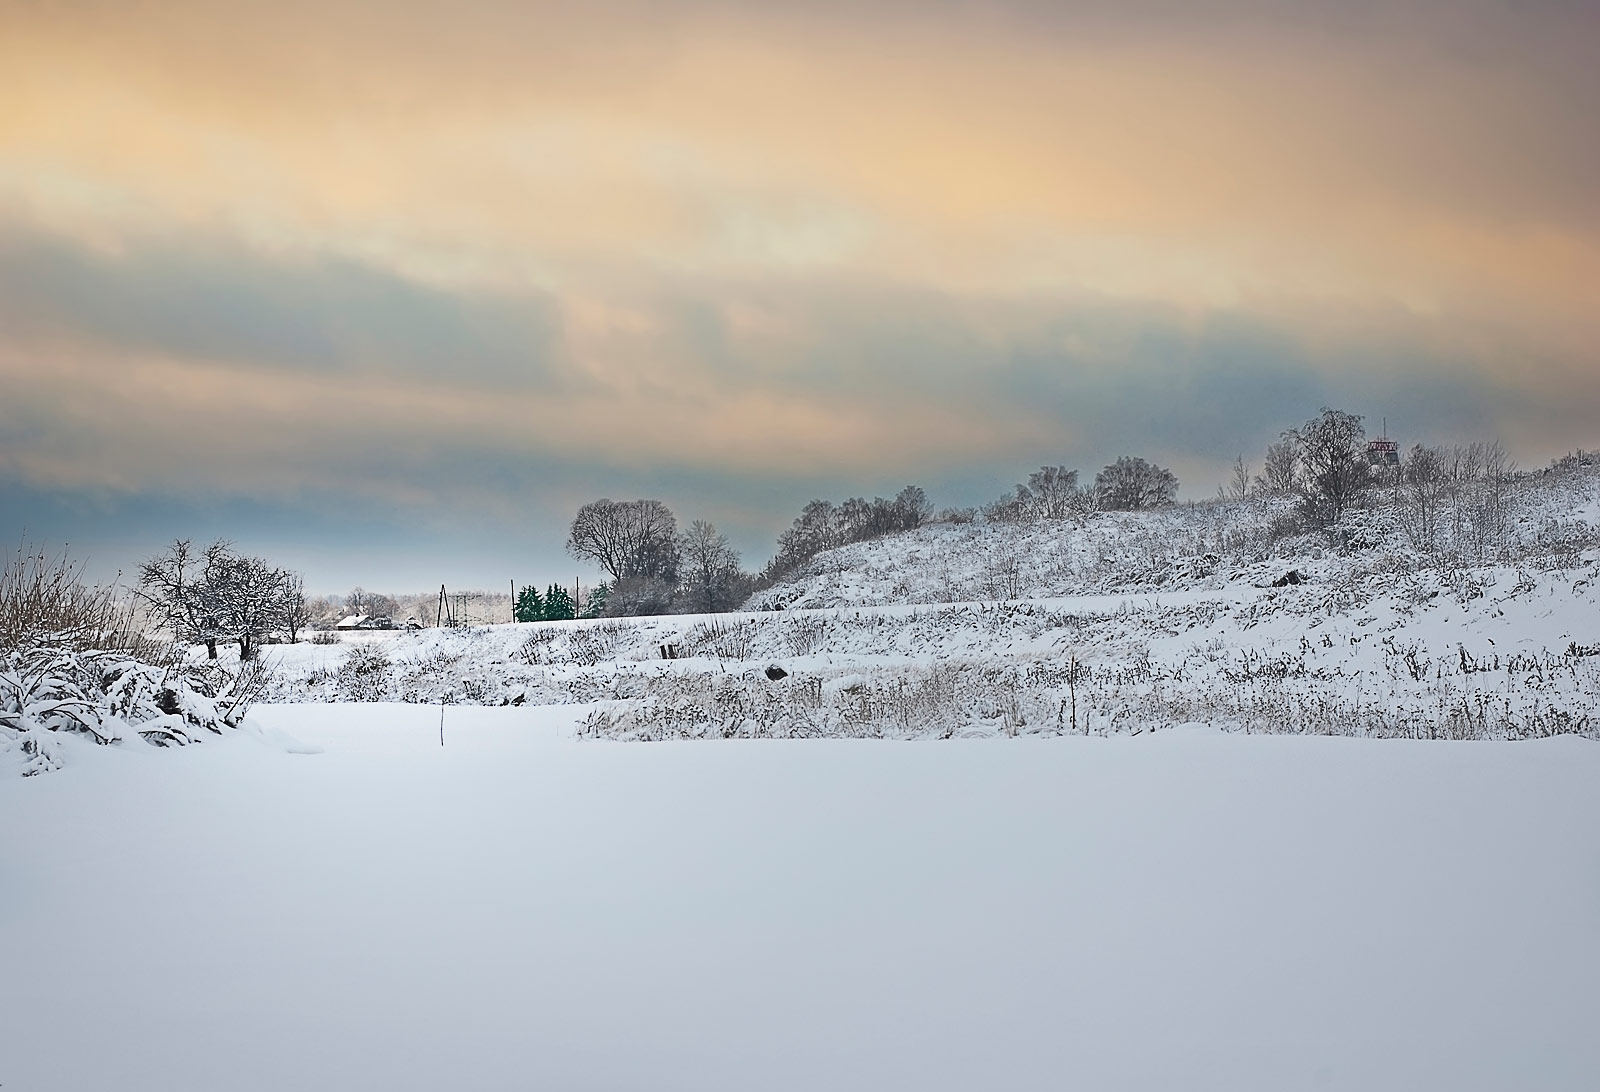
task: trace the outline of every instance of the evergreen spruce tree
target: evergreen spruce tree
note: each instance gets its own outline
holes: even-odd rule
[[[561,585],[551,584],[545,595],[544,616],[545,620],[558,620],[571,619],[575,617],[575,612],[572,596]]]
[[[515,607],[515,621],[520,622],[542,621],[545,617],[545,609],[544,604],[537,590],[534,586],[529,585],[524,587],[518,595]]]

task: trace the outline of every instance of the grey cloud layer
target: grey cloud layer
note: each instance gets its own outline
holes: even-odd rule
[[[559,317],[551,300],[532,293],[513,298],[450,292],[333,256],[275,257],[214,241],[190,243],[138,239],[113,253],[12,225],[0,228],[0,326],[8,342],[65,340],[158,357],[255,368],[418,377],[449,374],[462,383],[519,388],[564,383],[570,378],[560,359]]]
[[[627,302],[650,318],[650,332],[631,346],[627,365],[652,376],[646,393],[698,388],[703,398],[767,392],[780,404],[863,405],[888,416],[910,407],[959,406],[988,430],[1026,419],[1087,455],[1104,450],[1113,436],[1220,454],[1238,434],[1292,418],[1327,400],[1395,401],[1397,413],[1437,429],[1451,419],[1470,427],[1494,427],[1496,419],[1600,408],[1600,379],[1573,385],[1570,373],[1543,386],[1526,376],[1495,379],[1488,364],[1520,350],[1458,320],[1433,320],[1404,313],[1332,315],[1333,335],[1310,340],[1292,317],[1240,309],[1193,315],[1163,304],[1075,296],[977,299],[881,283],[765,279],[740,282],[676,278]],[[560,303],[548,296],[449,292],[342,259],[293,261],[217,246],[136,245],[110,257],[68,240],[13,232],[0,237],[0,324],[6,349],[59,339],[102,349],[105,368],[131,352],[205,368],[221,365],[289,377],[374,378],[397,387],[518,392],[557,412],[565,399],[601,391],[565,343]],[[477,447],[476,437],[455,435],[453,442]]]
[[[1563,372],[1507,376],[1493,365],[1520,350],[1489,332],[1407,313],[1321,315],[1312,338],[1297,317],[1240,309],[1196,315],[1167,305],[1089,297],[974,300],[882,283],[670,281],[626,301],[651,321],[629,365],[653,377],[634,394],[591,380],[565,340],[560,304],[548,298],[449,293],[345,261],[283,262],[240,251],[145,245],[106,258],[65,240],[13,235],[0,246],[0,361],[9,395],[0,405],[0,484],[60,503],[5,512],[0,535],[68,533],[81,499],[111,496],[117,517],[141,542],[186,530],[167,526],[174,513],[203,511],[208,496],[284,519],[298,509],[317,527],[337,527],[336,512],[383,509],[396,526],[426,527],[434,549],[488,529],[557,567],[563,521],[580,500],[597,495],[661,495],[686,516],[706,515],[735,533],[752,563],[762,561],[774,535],[809,497],[884,493],[913,480],[942,503],[982,503],[1044,461],[1092,470],[1120,454],[1142,454],[1179,467],[1189,496],[1208,496],[1237,452],[1257,461],[1263,444],[1328,403],[1388,420],[1402,442],[1501,435],[1529,462],[1574,445],[1600,443],[1600,373],[1569,360]],[[883,437],[842,460],[760,460],[760,429],[744,457],[705,454],[694,432],[726,430],[752,395],[778,415],[798,406],[821,420],[850,411],[879,423]],[[246,382],[298,392],[281,402],[206,411],[209,386],[226,392]],[[176,360],[159,391],[125,375],[133,351]],[[677,438],[634,444],[641,427],[688,404],[691,423]],[[69,342],[71,366],[51,366],[57,338]],[[434,393],[455,399],[449,415],[427,412]],[[358,533],[334,550],[365,550]],[[207,421],[173,420],[174,405]],[[550,422],[575,426],[551,440]],[[918,421],[959,424],[956,433]],[[818,452],[837,442],[818,434]]]

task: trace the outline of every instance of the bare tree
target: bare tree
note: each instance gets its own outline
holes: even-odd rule
[[[932,506],[922,488],[914,485],[906,485],[896,496],[893,502],[893,510],[895,517],[894,530],[913,530],[928,522],[932,513]]]
[[[647,577],[631,577],[619,580],[609,586],[604,601],[604,614],[609,617],[636,617],[669,614],[673,609],[677,588],[674,583],[662,579]]]
[[[1297,477],[1298,489],[1308,513],[1318,526],[1333,526],[1372,480],[1366,456],[1365,436],[1361,416],[1326,408],[1300,428],[1284,434],[1295,443],[1299,471]]]
[[[737,604],[734,599],[742,585],[739,557],[727,539],[709,521],[695,520],[679,538],[680,564],[680,578],[686,602],[709,613],[731,609]]]
[[[841,540],[867,537],[873,534],[879,525],[888,523],[889,503],[880,498],[874,503],[860,497],[851,497],[838,506],[835,516]]]
[[[1442,450],[1445,487],[1450,500],[1452,540],[1458,550],[1470,550],[1480,562],[1497,551],[1504,541],[1509,519],[1509,493],[1515,467],[1499,443],[1477,442]]]
[[[1286,436],[1283,440],[1270,444],[1267,449],[1262,472],[1255,480],[1255,492],[1271,496],[1286,496],[1296,492],[1298,479],[1298,448],[1294,440]]]
[[[209,658],[216,659],[218,641],[238,642],[241,662],[254,659],[265,635],[283,626],[293,574],[273,567],[259,557],[234,554],[230,543],[218,540],[197,554],[189,540],[177,540],[163,553],[140,563],[139,592],[167,626],[186,642],[206,644]]]
[[[1028,482],[1017,486],[1016,494],[1022,510],[1033,519],[1058,520],[1081,513],[1092,507],[1093,501],[1091,494],[1080,486],[1077,471],[1063,466],[1046,466],[1030,474]]]
[[[1139,457],[1124,456],[1104,468],[1096,477],[1095,490],[1101,507],[1114,510],[1139,510],[1169,505],[1174,502],[1179,484],[1175,475],[1169,470],[1154,465]]]
[[[1509,529],[1511,488],[1516,476],[1516,465],[1498,441],[1481,445],[1482,474],[1472,508],[1474,542],[1481,559],[1503,547]]]
[[[1401,492],[1400,521],[1414,547],[1431,553],[1436,549],[1440,507],[1448,489],[1447,456],[1443,449],[1418,445],[1413,447],[1401,472],[1402,484]]]
[[[790,527],[779,535],[776,554],[768,566],[768,573],[774,575],[797,567],[819,553],[843,544],[843,529],[840,510],[829,501],[816,499],[807,503]]]
[[[230,555],[221,568],[217,594],[223,605],[229,638],[238,643],[241,663],[257,658],[262,640],[281,625],[285,602],[285,586],[291,574],[273,567],[263,559],[252,556]]]
[[[1017,485],[1013,491],[984,507],[984,517],[993,522],[1014,522],[1063,519],[1084,514],[1096,506],[1094,491],[1080,485],[1077,471],[1063,466],[1046,465],[1030,474],[1027,483]]]
[[[907,485],[891,500],[878,497],[869,502],[865,498],[853,497],[836,506],[830,501],[818,499],[808,502],[789,528],[779,535],[776,553],[758,578],[767,584],[776,581],[822,552],[850,543],[918,528],[931,520],[933,509],[924,491],[919,486]]]
[[[298,574],[291,573],[287,575],[282,590],[281,623],[289,643],[296,643],[300,632],[309,626],[315,616],[312,604],[307,601],[304,590],[304,578]]]
[[[399,602],[393,596],[377,593],[366,593],[365,613],[373,617],[393,617],[399,613],[401,609]]]
[[[1230,501],[1241,501],[1247,499],[1251,494],[1252,479],[1250,466],[1240,453],[1232,465],[1228,483],[1224,486],[1219,486],[1218,494],[1220,499]]]
[[[225,560],[229,555],[230,543],[217,541],[202,551],[197,551],[190,540],[177,539],[164,552],[142,562],[139,569],[139,595],[151,606],[162,623],[184,642],[205,644],[210,659],[217,659],[217,644],[228,637],[224,606],[218,592]]]
[[[570,528],[567,549],[574,557],[595,563],[618,583],[638,580],[671,581],[676,578],[678,565],[677,528],[676,520],[669,508],[659,500],[639,500],[618,502],[603,498],[584,505],[578,511]]]

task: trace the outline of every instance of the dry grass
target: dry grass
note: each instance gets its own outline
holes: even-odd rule
[[[120,597],[115,586],[89,585],[83,579],[83,563],[73,561],[65,550],[53,555],[21,545],[0,571],[0,653],[47,646],[83,651],[120,651],[150,663],[171,663],[177,654],[171,643],[151,638],[145,634],[142,613],[133,599]]]

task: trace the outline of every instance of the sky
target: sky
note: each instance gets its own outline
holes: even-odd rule
[[[571,514],[587,499],[652,497],[725,530],[754,569],[807,499],[883,495],[920,483],[937,506],[983,504],[1046,462],[1092,472],[1124,453],[1172,467],[1188,499],[1212,496],[1237,454],[1258,465],[1266,443],[1330,404],[1405,443],[1499,438],[1524,466],[1600,440],[1600,6],[1581,0],[1123,0],[542,3],[413,0],[0,0],[0,532],[6,542],[68,543],[97,576],[126,570],[173,538],[224,538],[304,573],[313,591],[488,586],[595,576],[562,550]]]

